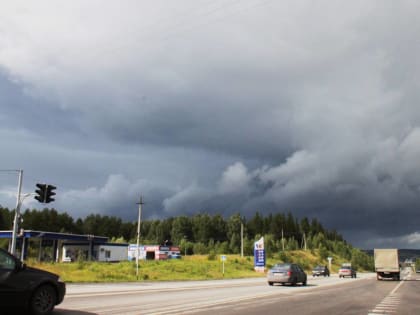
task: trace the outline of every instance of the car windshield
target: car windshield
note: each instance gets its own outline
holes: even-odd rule
[[[313,269],[318,270],[322,270],[325,268],[322,266],[317,266]]]
[[[13,270],[15,267],[15,261],[6,253],[2,251],[0,251],[0,269],[2,269]]]

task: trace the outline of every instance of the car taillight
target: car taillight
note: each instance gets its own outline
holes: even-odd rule
[[[292,274],[291,270],[290,272],[289,270],[287,273],[288,276],[291,276]]]

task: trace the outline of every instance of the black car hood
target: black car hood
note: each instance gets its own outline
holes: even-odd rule
[[[30,267],[26,267],[26,268],[21,271],[23,271],[29,273],[35,274],[42,275],[45,277],[53,278],[54,279],[58,279],[59,277],[59,276],[53,273],[43,270],[36,268]]]

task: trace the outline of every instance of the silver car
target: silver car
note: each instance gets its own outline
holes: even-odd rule
[[[277,264],[272,267],[269,271],[267,275],[267,280],[269,285],[271,286],[275,283],[279,283],[283,285],[287,283],[292,285],[296,285],[297,283],[301,283],[305,286],[307,283],[307,275],[303,269],[297,264],[291,263],[280,263],[282,264]]]

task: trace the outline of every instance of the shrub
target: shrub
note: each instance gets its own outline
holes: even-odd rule
[[[290,258],[288,254],[284,251],[280,251],[279,255],[279,259],[283,262],[286,262],[290,260]]]
[[[209,261],[213,261],[216,260],[216,254],[212,251],[207,257],[207,258]]]

